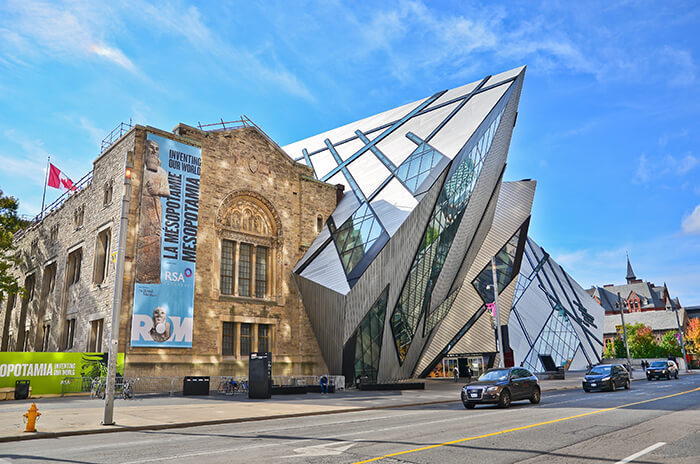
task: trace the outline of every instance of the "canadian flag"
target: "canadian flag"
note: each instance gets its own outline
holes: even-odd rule
[[[72,180],[51,163],[50,164],[50,169],[48,181],[48,186],[53,187],[59,189],[71,190],[75,190]]]

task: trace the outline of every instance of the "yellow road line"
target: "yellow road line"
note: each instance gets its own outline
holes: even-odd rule
[[[356,464],[363,464],[401,455],[428,450],[449,445],[460,443],[477,439],[490,437],[494,436],[555,423],[596,414],[664,399],[699,391],[700,387],[694,389],[682,392],[672,394],[656,398],[635,402],[613,407],[589,412],[576,415],[533,424],[490,433],[477,436],[469,437],[451,441],[403,451],[385,455],[353,463]]]

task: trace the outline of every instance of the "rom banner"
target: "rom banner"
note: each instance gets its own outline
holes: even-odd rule
[[[135,284],[131,338],[131,347],[161,347],[192,348],[193,314],[201,161],[201,149],[153,134],[148,132],[145,151],[135,269]]]
[[[106,376],[108,353],[54,352],[0,352],[0,388],[9,387],[15,388],[15,380],[29,380],[33,395],[48,394],[61,394],[63,390],[63,383],[74,377],[89,377],[94,378]],[[119,353],[117,357],[117,375],[123,375],[124,369],[124,353]],[[82,382],[88,392],[91,385],[90,382]]]

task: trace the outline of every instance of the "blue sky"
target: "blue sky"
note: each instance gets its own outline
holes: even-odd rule
[[[169,130],[179,123],[195,124],[237,119],[245,113],[281,145],[526,63],[528,68],[505,179],[538,179],[530,234],[585,287],[625,281],[625,252],[629,252],[637,277],[668,286],[684,305],[700,304],[700,74],[700,6],[695,2],[487,2],[439,1],[357,2],[324,1],[166,2],[118,1],[106,2],[46,2],[2,0],[0,6],[0,188],[20,199],[22,214],[36,214],[40,208],[46,156],[75,181],[88,172],[99,151],[101,139],[120,122],[129,120]],[[60,192],[48,189],[47,203]]]

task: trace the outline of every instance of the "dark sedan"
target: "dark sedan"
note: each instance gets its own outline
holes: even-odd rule
[[[470,409],[474,408],[476,404],[495,403],[504,408],[510,406],[512,401],[529,399],[531,403],[535,404],[540,402],[541,393],[537,377],[526,369],[518,367],[511,368],[501,368],[488,370],[475,381],[463,387],[461,394],[461,398],[465,408]]]
[[[630,379],[628,371],[621,365],[600,365],[591,368],[583,379],[583,387],[584,391],[589,392],[593,390],[608,390],[613,391],[619,387],[630,388]]]

